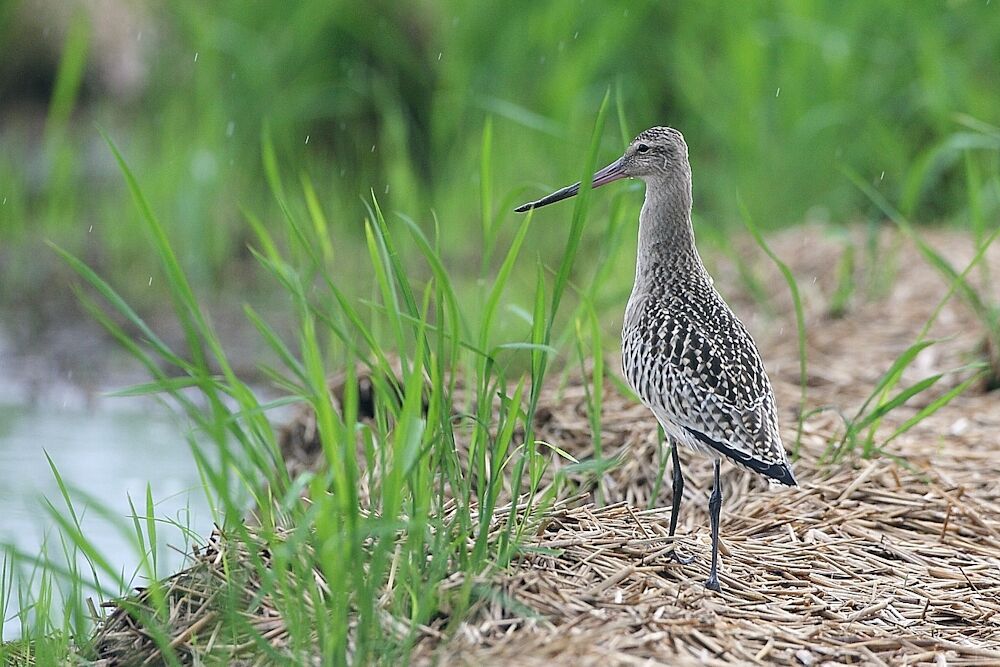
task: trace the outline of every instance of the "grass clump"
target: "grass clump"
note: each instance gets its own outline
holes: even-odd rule
[[[997,226],[988,223],[1000,209],[1000,129],[966,115],[960,115],[957,120],[963,127],[929,150],[911,171],[908,187],[904,192],[901,212],[854,175],[852,179],[884,214],[897,225],[904,234],[915,243],[928,264],[950,284],[949,293],[955,292],[975,314],[983,330],[982,354],[987,364],[987,371],[984,377],[987,390],[1000,389],[1000,303],[992,285],[988,263],[980,261],[998,236]],[[933,183],[941,179],[951,166],[959,160],[964,167],[964,189],[967,203],[962,213],[967,220],[976,249],[975,259],[965,271],[959,272],[952,263],[922,238],[907,216],[922,203]],[[978,265],[980,279],[977,285],[970,275],[972,265]]]
[[[505,292],[530,229],[531,215],[523,218],[491,284],[484,284],[477,308],[463,307],[440,253],[442,240],[437,227],[430,234],[409,218],[391,225],[374,195],[364,225],[371,293],[360,301],[341,288],[330,267],[339,249],[307,176],[300,180],[307,216],[300,218],[275,160],[265,159],[265,169],[284,221],[276,231],[249,215],[256,237],[250,251],[287,297],[296,337],[290,344],[252,307],[245,312],[270,353],[261,368],[282,396],[269,402],[237,376],[166,232],[123,156],[108,140],[138,209],[140,225],[151,242],[185,340],[184,349],[171,348],[107,281],[67,250],[55,249],[84,282],[78,296],[95,318],[147,368],[152,380],[122,393],[153,395],[178,407],[191,427],[190,443],[221,532],[201,548],[183,580],[159,580],[157,532],[152,497],[129,525],[140,559],[141,593],[119,602],[92,645],[86,615],[76,614],[67,634],[94,656],[121,659],[124,651],[173,664],[199,657],[252,654],[272,660],[322,660],[326,665],[392,660],[405,662],[420,628],[444,613],[457,621],[488,591],[475,584],[483,574],[512,560],[523,533],[557,496],[559,483],[542,483],[548,460],[532,432],[540,392],[555,353],[556,322],[563,318],[589,201],[586,188],[576,203],[564,253],[551,279],[541,263],[535,265],[537,284],[520,339],[498,339],[496,321],[509,306]],[[62,597],[79,601],[87,590],[108,601],[128,589],[136,579],[119,574],[87,538],[74,511],[71,490],[62,485],[70,516],[54,513],[72,565],[81,557],[85,570],[61,567],[50,553],[33,560],[49,579],[70,582]],[[317,470],[289,476],[269,414],[276,408],[300,400],[312,409],[324,464]],[[605,96],[583,169],[590,174],[597,160],[608,101]],[[425,279],[417,282],[401,257],[400,246],[416,246],[424,259]],[[114,633],[124,625],[144,627],[146,644],[123,648]],[[359,374],[371,381],[371,414],[360,415]],[[481,231],[486,248],[503,222],[499,212]],[[490,128],[486,126],[481,173],[489,184]],[[444,594],[439,583],[458,572],[466,583]],[[333,400],[328,379],[342,368],[342,392]],[[600,342],[595,317],[585,310],[586,335]],[[29,641],[49,636],[52,628],[21,628]],[[488,184],[482,190],[484,217],[496,207]],[[56,604],[56,596],[37,607],[41,618]],[[17,554],[11,567],[28,566],[28,555]],[[600,390],[592,414],[599,433]],[[264,155],[274,154],[265,134]],[[254,528],[244,520],[252,508]]]
[[[852,417],[846,418],[843,435],[828,453],[836,460],[860,446],[864,458],[887,453],[885,447],[898,437],[938,411],[971,387],[985,380],[986,391],[995,388],[1000,368],[990,353],[952,372],[966,376],[942,393],[931,396],[931,390],[947,373],[934,373],[900,389],[905,371],[912,366],[920,353],[938,342],[927,337],[945,305],[956,295],[960,296],[980,322],[985,342],[984,350],[991,350],[1000,338],[999,309],[988,300],[989,282],[978,288],[969,277],[977,266],[984,266],[983,259],[1000,232],[1000,226],[988,233],[984,229],[976,241],[976,251],[966,267],[960,271],[917,231],[907,218],[890,204],[888,200],[855,172],[845,169],[846,175],[897,227],[907,239],[913,243],[925,261],[947,282],[948,288],[917,335],[913,343],[892,362]],[[879,427],[887,414],[919,396],[925,404],[880,441],[876,440]],[[979,189],[973,179],[969,182],[970,211],[978,210]]]

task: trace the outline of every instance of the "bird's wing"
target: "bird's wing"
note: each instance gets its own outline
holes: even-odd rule
[[[786,458],[778,430],[774,395],[755,345],[746,329],[721,301],[719,310],[696,319],[681,308],[651,308],[647,303],[644,315],[635,320],[630,331],[625,331],[623,349],[627,377],[644,401],[702,444],[713,448],[741,464],[783,482],[787,469]]]
[[[743,410],[733,409],[729,406],[716,404],[714,408],[694,419],[681,417],[674,421],[696,441],[725,455],[735,462],[748,468],[787,485],[797,485],[787,462],[786,454],[777,429],[773,397],[769,397],[755,409]]]

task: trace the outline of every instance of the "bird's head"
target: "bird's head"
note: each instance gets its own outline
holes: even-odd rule
[[[639,178],[647,182],[660,178],[668,178],[689,173],[688,149],[682,134],[673,128],[659,126],[648,129],[637,136],[631,143],[620,160],[622,164],[621,168],[625,176]]]
[[[657,126],[640,133],[630,144],[621,157],[594,174],[591,187],[596,188],[611,182],[625,178],[638,178],[648,183],[659,180],[672,181],[679,177],[690,178],[690,171],[687,146],[681,133],[673,128]],[[550,194],[536,201],[525,204],[516,208],[515,212],[522,212],[547,205],[576,195],[579,191],[581,183],[575,183]]]

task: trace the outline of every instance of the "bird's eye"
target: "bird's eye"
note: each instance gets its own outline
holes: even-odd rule
[[[641,143],[639,144],[638,144],[636,148],[636,152],[642,154],[648,152],[650,148],[647,144]]]

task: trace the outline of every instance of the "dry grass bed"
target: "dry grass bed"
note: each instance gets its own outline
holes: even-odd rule
[[[694,563],[682,566],[666,559],[669,508],[644,509],[626,501],[603,507],[588,504],[554,513],[527,545],[546,552],[527,554],[491,583],[504,595],[482,606],[444,650],[448,658],[470,664],[518,662],[560,664],[676,664],[686,658],[693,664],[880,664],[935,662],[941,655],[951,664],[1000,664],[1000,511],[996,491],[997,469],[970,471],[969,487],[957,478],[963,458],[928,450],[945,471],[939,473],[917,451],[918,473],[884,459],[841,467],[832,474],[815,466],[825,442],[819,433],[809,433],[797,473],[804,487],[771,493],[748,489],[746,473],[732,468],[725,477],[722,550],[722,595],[705,591],[709,549],[706,508],[708,466],[700,462],[686,467],[693,491],[685,499],[680,550],[697,555]],[[535,617],[509,611],[516,606],[498,600],[512,600],[537,612]],[[992,477],[993,495],[969,491],[983,486],[980,477]]]
[[[652,510],[647,509],[657,458],[651,418],[624,398],[610,397],[604,407],[604,450],[610,456],[625,448],[625,464],[603,479],[609,507],[586,506],[560,511],[529,544],[558,551],[557,555],[529,554],[492,582],[510,598],[538,612],[535,618],[513,615],[498,602],[486,604],[443,649],[448,659],[471,664],[905,664],[1000,664],[1000,407],[996,393],[972,392],[963,395],[894,442],[889,451],[908,459],[909,469],[888,458],[821,466],[820,458],[843,423],[834,410],[807,419],[796,474],[803,487],[768,493],[759,479],[729,467],[723,478],[722,595],[711,594],[701,585],[707,576],[709,463],[682,455],[686,479],[679,545],[699,558],[689,566],[666,561],[669,488],[661,488]],[[828,405],[847,412],[859,405],[891,362],[913,342],[947,288],[910,245],[888,235],[896,269],[892,291],[883,299],[858,305],[845,319],[830,319],[825,312],[841,245],[818,234],[795,231],[775,240],[779,255],[789,259],[806,297],[809,358],[809,407]],[[782,407],[785,443],[794,442],[795,409],[799,398],[797,351],[790,303],[779,289],[774,301],[784,329],[753,322]],[[981,344],[981,328],[964,305],[954,301],[945,306],[930,335],[945,341],[924,351],[905,377],[908,382],[961,366]],[[545,402],[557,406],[540,434],[579,457],[588,456],[590,439],[582,387],[571,387]],[[931,241],[960,269],[975,251],[968,238],[941,232]],[[918,400],[887,417],[886,431],[911,416],[922,404]],[[756,312],[752,304],[730,289],[741,312]],[[994,275],[1000,266],[1000,253],[988,256]],[[779,275],[765,274],[764,284],[781,285]],[[942,382],[956,385],[960,374]]]
[[[843,423],[835,410],[818,413],[806,420],[796,472],[802,487],[771,492],[763,481],[741,470],[725,466],[721,551],[721,595],[704,590],[709,554],[707,499],[710,483],[710,462],[681,452],[686,483],[677,546],[697,559],[687,566],[667,560],[670,483],[657,480],[663,456],[650,414],[607,384],[601,424],[603,453],[622,461],[599,480],[573,473],[566,497],[551,510],[509,569],[479,583],[487,592],[452,637],[442,635],[447,618],[424,630],[413,658],[420,663],[552,665],[749,664],[822,665],[859,664],[1000,665],[1000,409],[996,395],[971,390],[891,444],[889,451],[908,460],[904,467],[887,456],[870,461],[852,457],[834,466],[820,460]],[[840,246],[813,232],[798,230],[774,241],[780,255],[789,259],[807,297],[810,366],[808,407],[831,406],[847,413],[861,403],[880,375],[913,340],[946,289],[941,279],[927,268],[912,247],[892,240],[898,271],[892,291],[877,301],[857,305],[845,319],[831,319],[824,313]],[[794,442],[799,393],[795,327],[781,288],[774,297],[775,323],[747,318],[760,343],[778,395],[786,444]],[[594,456],[585,393],[579,380],[545,389],[535,435],[582,460]],[[958,302],[947,305],[930,335],[946,340],[922,353],[906,378],[911,381],[963,365],[980,343],[977,323]],[[295,470],[315,464],[307,418],[289,429],[285,449]],[[940,234],[933,242],[959,266],[973,255],[968,239]],[[139,633],[117,612],[101,627],[102,636],[124,646]],[[248,608],[247,615],[267,623],[271,637],[281,638],[281,620]],[[900,424],[919,408],[919,401],[889,414],[884,429]],[[757,311],[734,286],[726,291],[739,313]],[[174,641],[186,643],[197,620],[178,622]],[[198,576],[210,560],[204,553],[184,576]],[[569,463],[553,456],[549,476]],[[457,574],[443,584],[455,588],[463,583]],[[781,285],[776,275],[764,275],[765,284]],[[719,283],[736,285],[723,269]],[[993,254],[990,266],[1000,271],[1000,257]],[[508,512],[497,511],[496,530]],[[960,374],[941,382],[954,386]]]
[[[287,638],[287,629],[269,597],[260,595],[261,583],[254,574],[257,570],[254,560],[260,560],[263,543],[257,553],[251,555],[246,544],[225,538],[216,531],[204,547],[195,551],[187,568],[162,582],[158,593],[166,602],[166,618],[158,618],[160,625],[170,628],[169,645],[183,659],[195,664],[208,660],[210,664],[251,665],[251,660],[241,661],[240,655],[260,655],[260,645],[265,643],[279,651]],[[146,624],[137,619],[154,615],[154,592],[149,588],[143,588],[125,602],[105,603],[112,610],[98,629],[94,641],[95,652],[103,665],[138,665],[161,664],[164,659]],[[234,631],[231,613],[235,608],[243,627]],[[239,591],[238,599],[228,598],[224,591]]]

